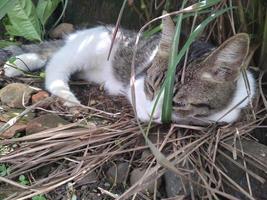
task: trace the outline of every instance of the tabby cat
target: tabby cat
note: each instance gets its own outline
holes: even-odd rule
[[[68,84],[71,74],[78,72],[82,79],[104,85],[105,90],[111,95],[125,95],[131,103],[132,99],[130,83],[131,73],[131,65],[133,54],[133,48],[136,38],[136,32],[122,29],[117,34],[109,60],[107,58],[111,43],[114,27],[100,26],[71,34],[65,41],[51,41],[36,45],[12,46],[4,49],[17,57],[14,65],[24,70],[35,70],[46,66],[46,73],[45,86],[48,91],[66,100],[65,106],[78,106],[80,102],[71,91]],[[247,34],[241,33],[231,37],[217,48],[199,40],[193,43],[190,50],[183,83],[180,80],[180,70],[177,70],[173,96],[173,104],[172,121],[177,122],[191,123],[206,122],[224,122],[231,123],[238,119],[241,110],[247,106],[255,94],[255,80],[250,71],[246,70],[247,82],[241,73],[241,68],[249,48],[249,38]],[[163,29],[161,34],[157,34],[149,38],[141,38],[136,56],[135,65],[136,76],[135,80],[136,112],[139,119],[144,122],[149,120],[153,107],[166,73],[172,40],[174,33],[174,25],[170,17],[165,17],[163,21]],[[7,62],[4,66],[5,75],[9,77],[21,75],[21,71],[14,69]],[[163,97],[162,93],[152,119],[157,122],[161,122],[161,113]]]

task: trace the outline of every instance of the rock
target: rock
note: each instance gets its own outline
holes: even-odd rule
[[[9,51],[4,49],[0,48],[0,66],[3,66],[8,59],[12,56],[12,52]]]
[[[174,197],[178,195],[180,195],[184,193],[182,179],[179,177],[174,173],[170,171],[168,171],[164,174],[165,190],[168,198]]]
[[[13,118],[14,117],[18,116],[21,113],[26,109],[21,109],[11,108],[13,109],[9,109],[7,112],[1,113],[0,117],[0,121],[6,122]],[[31,112],[29,112],[23,116],[19,121],[21,123],[27,124],[25,123],[27,123],[35,117],[35,113]]]
[[[54,167],[51,165],[47,165],[43,166],[39,168],[38,167],[34,173],[35,177],[40,180],[45,178],[55,170],[56,170],[55,167]]]
[[[190,174],[191,172],[190,177],[188,173],[187,177],[181,176],[176,175],[174,172],[167,170],[169,171],[166,171],[163,177],[164,177],[165,186],[165,190],[168,198],[174,198],[178,196],[190,196],[191,191],[190,190],[190,183],[188,178],[192,179],[191,180],[191,182],[193,189],[193,193],[194,191],[195,195],[200,195],[204,193],[203,188],[196,184],[193,183],[199,183],[199,177],[196,172],[191,168],[193,167],[186,168],[191,171]],[[178,165],[179,168],[183,168],[186,166],[180,165]]]
[[[9,139],[15,136],[15,134],[20,132],[25,131],[26,127],[26,125],[24,124],[16,124],[14,125],[7,130],[2,133],[1,133],[0,137],[5,139]],[[0,123],[0,126],[4,125],[4,123]]]
[[[142,178],[146,170],[147,169],[143,169],[138,168],[134,169],[131,173],[130,178],[130,183],[131,187],[133,185]],[[148,187],[144,188],[150,193],[153,194],[154,192],[154,183],[151,183]],[[156,185],[157,183],[157,188],[159,188],[161,184],[161,179],[158,179]]]
[[[146,149],[144,150],[143,151],[141,155],[141,161],[145,161],[146,160],[150,157],[152,158],[152,155],[150,151]]]
[[[162,143],[164,140],[164,136],[166,133],[166,131],[158,129],[154,130],[152,130],[154,129],[150,130],[148,137],[148,138],[154,145],[161,144],[162,144]],[[139,142],[140,147],[142,145],[147,145],[144,137],[142,135]]]
[[[35,89],[27,85],[19,83],[12,83],[8,85],[0,90],[0,97],[1,103],[10,107],[15,108],[24,108],[22,101],[24,101],[24,105],[26,105],[28,104],[32,94],[37,91]]]
[[[19,188],[16,186],[10,185],[12,184],[7,184],[1,183],[0,195],[0,199],[2,200],[3,199],[8,199],[9,197],[9,200],[12,195],[13,197],[15,193],[16,195],[19,191],[21,194],[24,190],[20,188]]]
[[[77,181],[77,183],[79,186],[84,185],[85,185],[98,182],[98,177],[95,171],[94,171],[90,173],[85,176],[80,180]]]
[[[45,99],[45,98],[49,97],[49,94],[45,91],[41,90],[43,91],[40,91],[37,93],[33,95],[32,96],[32,102],[33,104]]]
[[[49,33],[49,36],[54,39],[62,39],[67,35],[68,35],[73,32],[75,31],[74,26],[72,24],[68,23],[62,23],[60,24]]]
[[[46,115],[42,115],[32,120],[32,121],[27,124],[26,130],[26,134],[30,134],[42,131],[47,129],[52,128],[58,127],[69,123],[69,122],[56,115],[52,114],[44,114]]]
[[[129,165],[128,163],[124,162],[125,163],[121,163],[115,166],[113,165],[108,169],[106,174],[108,179],[109,180],[111,184],[120,184],[124,182],[127,178],[128,177],[126,177]]]
[[[266,199],[267,195],[267,176],[266,171],[267,161],[266,156],[267,158],[267,146],[254,141],[243,138],[241,141],[243,149],[244,154],[250,156],[246,156],[247,163],[246,161],[248,171],[253,173],[260,177],[265,181],[262,183],[251,175],[250,176],[250,183],[253,196],[256,199]],[[225,173],[239,185],[243,188],[248,191],[246,175],[245,171],[224,156],[219,153],[217,160],[224,166],[223,169],[226,169]],[[226,192],[240,199],[248,199],[240,191],[233,189],[233,187],[228,184],[224,184],[224,188]],[[233,153],[231,149],[226,148],[222,151],[231,158],[233,157],[232,153]],[[238,162],[243,167],[243,160],[238,152],[238,156],[235,162]],[[232,146],[234,142],[233,139],[230,139],[224,143],[229,144],[227,145]],[[242,151],[238,141],[237,140],[236,145],[237,152]],[[250,158],[255,158],[260,162],[258,163]]]

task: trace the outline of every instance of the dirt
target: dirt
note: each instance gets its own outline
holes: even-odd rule
[[[112,179],[108,177],[107,172],[114,168],[115,163],[111,162],[106,164],[101,170],[97,170],[97,178],[93,180],[90,178],[87,180],[84,179],[75,181],[75,186],[70,187],[71,182],[55,189],[45,195],[46,199],[57,200],[70,199],[76,197],[79,199],[93,200],[114,199],[103,193],[103,191],[107,191],[114,192],[114,194],[122,194],[130,185],[121,182],[119,183],[114,183]],[[133,118],[134,115],[131,106],[124,96],[110,96],[104,91],[102,86],[77,82],[73,82],[75,83],[70,85],[72,90],[79,99],[83,105],[91,107],[100,111],[104,110],[106,112],[115,114],[121,119],[126,121]],[[21,136],[48,129],[49,124],[53,124],[52,129],[54,126],[56,120],[49,117],[50,114],[46,114],[46,111],[36,110],[34,119],[24,123],[23,128],[25,129],[20,129]],[[118,117],[113,117],[106,115],[98,115],[98,111],[90,111],[89,108],[87,115],[90,119],[89,120],[99,126],[102,125],[111,124],[116,121]],[[46,164],[45,168],[37,167],[37,170],[33,170],[32,172],[35,179],[44,179],[50,175],[54,170],[58,170],[59,166],[55,166],[55,163],[50,164]],[[7,198],[13,193],[17,191],[17,187],[12,187],[8,184],[0,184],[1,189],[0,194],[0,198]],[[77,118],[64,116],[60,115],[67,120],[69,120],[69,124],[78,120],[82,117],[78,116]],[[34,93],[33,98],[35,100],[31,103],[37,103],[36,99],[43,100],[47,95],[43,98],[36,97]],[[46,123],[41,125],[45,119],[47,115],[50,122],[52,119],[52,123]],[[38,80],[30,84],[34,86],[40,86],[40,82]],[[69,165],[62,165],[60,170],[68,169]],[[5,82],[3,86],[10,85],[9,83]],[[52,105],[49,106],[47,108],[53,109]],[[119,171],[126,175],[127,168],[125,172]],[[28,177],[31,175],[26,173],[25,175]],[[40,123],[39,122],[38,118],[42,119]],[[36,131],[32,129],[36,126]],[[14,132],[14,137],[17,132]],[[13,117],[14,116],[10,116],[9,119]],[[24,80],[18,82],[23,82]]]
[[[134,174],[138,170],[144,172],[149,166],[156,167],[157,163],[154,157],[147,147],[136,123],[133,119],[134,114],[131,106],[123,96],[111,96],[105,93],[102,86],[77,81],[71,84],[71,89],[83,104],[91,108],[74,115],[68,112],[68,109],[62,106],[62,102],[56,100],[31,112],[32,117],[28,120],[22,119],[24,131],[19,128],[19,133],[14,131],[13,138],[9,140],[3,140],[3,146],[0,145],[0,154],[6,155],[10,151],[15,156],[11,159],[5,157],[5,162],[1,163],[0,155],[0,164],[11,166],[11,174],[6,177],[20,184],[19,176],[24,174],[28,181],[28,185],[40,182],[41,186],[49,185],[51,181],[66,180],[78,171],[82,171],[80,175],[45,193],[46,199],[53,200],[77,199],[94,200],[114,199],[118,195],[122,194],[143,177]],[[217,148],[215,138],[228,138],[233,136],[232,131],[239,130],[241,135],[251,128],[245,128],[246,121],[235,124],[237,126],[211,127],[214,135],[205,132],[183,127],[176,127],[152,125],[153,127],[149,137],[153,144],[159,147],[164,143],[168,143],[162,151],[166,155],[171,155],[183,149],[185,154],[177,154],[179,160],[185,159],[179,167],[183,169],[188,173],[187,160],[188,156],[195,165],[202,170],[207,169],[205,179],[211,176],[217,177],[213,172],[211,166],[203,166],[195,160],[203,160],[203,155],[212,157]],[[170,177],[177,182],[172,182],[165,176],[157,178],[157,184],[161,185],[155,194],[156,199],[161,199],[176,195],[180,198],[189,200],[188,191],[184,192],[181,188],[178,194],[177,187],[171,187],[182,183],[173,172]],[[38,131],[46,131],[43,136],[39,133],[27,135],[27,126],[30,126],[31,122],[39,118],[43,119],[46,115],[52,122],[52,126],[44,129],[39,129],[41,125],[37,123]],[[62,129],[57,124],[55,118],[49,117],[51,112],[64,120],[63,127],[82,120],[86,122],[83,126],[66,128],[59,132],[53,133],[49,136],[51,130],[57,128]],[[5,183],[0,183],[0,199],[5,198],[17,192],[25,191]],[[206,136],[210,136],[201,148],[192,153],[186,150],[187,146]],[[141,185],[142,192],[137,193],[136,199],[153,199],[153,185],[148,190]],[[25,79],[18,82],[30,83],[37,87],[42,86],[42,81]],[[264,189],[259,188],[256,195],[265,195]],[[4,123],[14,116],[1,117]],[[257,144],[255,143],[253,154],[258,155]],[[41,150],[38,149],[49,144],[55,145]],[[12,80],[7,80],[2,83],[7,86]],[[231,164],[226,169],[231,175]],[[174,131],[169,138],[167,136],[170,130]],[[4,113],[8,113],[9,108],[5,106]],[[71,131],[76,131],[78,135],[71,135]],[[162,168],[157,172],[164,174]],[[82,144],[88,140],[87,146]],[[20,152],[28,152],[21,156]],[[258,172],[254,167],[252,172]],[[245,143],[249,149],[250,144]],[[116,182],[118,174],[120,179]],[[245,148],[245,152],[251,152]],[[95,167],[95,163],[101,163]],[[228,193],[234,193],[231,189]],[[239,191],[234,195],[240,195]],[[106,153],[111,156],[102,155]],[[262,152],[260,156],[266,155]],[[29,152],[30,148],[34,153]],[[263,179],[267,178],[262,174]],[[240,171],[240,167],[235,170]],[[170,183],[168,187],[166,181]],[[40,161],[41,157],[45,159]],[[119,167],[123,165],[128,167]]]

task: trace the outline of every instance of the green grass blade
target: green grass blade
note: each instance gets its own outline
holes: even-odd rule
[[[160,32],[162,29],[162,24],[159,25],[154,27],[144,32],[143,35],[144,37],[148,37],[148,38],[155,34],[156,33]],[[194,16],[194,13],[187,13],[183,15],[183,20],[188,18],[189,17]],[[206,10],[198,12],[198,14],[204,14],[212,12],[209,10]],[[177,22],[177,18],[176,18],[172,20],[175,22]]]
[[[174,78],[172,77],[173,78],[168,78],[164,81],[166,81],[165,86],[164,97],[162,115],[162,121],[163,123],[167,123],[171,121],[172,100],[173,93],[171,90],[165,89],[167,88],[173,88],[174,80]],[[169,69],[173,68],[177,68],[174,65],[175,58],[178,52],[179,41],[180,39],[181,27],[183,16],[183,14],[180,14],[177,18],[177,20],[175,32],[172,44],[171,54],[169,60],[168,68],[167,77],[171,76],[174,76],[174,74],[172,74],[168,75]],[[185,0],[184,0],[181,9],[183,9],[187,1]]]
[[[209,23],[230,9],[232,9],[233,8],[229,7],[228,8],[214,12],[206,19],[194,29],[194,30],[190,35],[184,46],[182,48],[176,57],[174,58],[173,59],[169,65],[165,82],[166,82],[164,92],[165,90],[162,112],[162,122],[164,123],[168,123],[171,121],[172,105],[173,91],[174,79],[176,68],[182,58],[185,54],[187,50],[197,37],[204,29]]]
[[[207,0],[196,3],[184,9],[187,10],[192,10],[192,12],[200,11],[199,12],[199,14],[210,12],[211,11],[202,11],[205,9],[217,4],[218,3],[222,1],[220,0]],[[150,30],[146,31],[143,33],[145,37],[148,37],[160,31],[162,27],[160,25],[153,28]],[[185,18],[189,17],[193,15],[192,13],[188,13],[183,15],[183,18]],[[175,19],[174,21],[176,21]]]

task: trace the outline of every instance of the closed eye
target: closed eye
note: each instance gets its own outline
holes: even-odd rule
[[[156,81],[154,81],[158,84],[161,84],[163,81],[163,79],[165,76],[161,74],[156,77]]]
[[[154,94],[152,93],[154,93],[154,89],[151,85],[150,83],[147,83],[145,84],[147,92]]]
[[[176,107],[185,107],[187,105],[183,102],[173,102],[173,106]]]
[[[197,108],[203,108],[203,107],[207,108],[211,110],[214,109],[211,105],[204,103],[191,103],[191,105]]]

